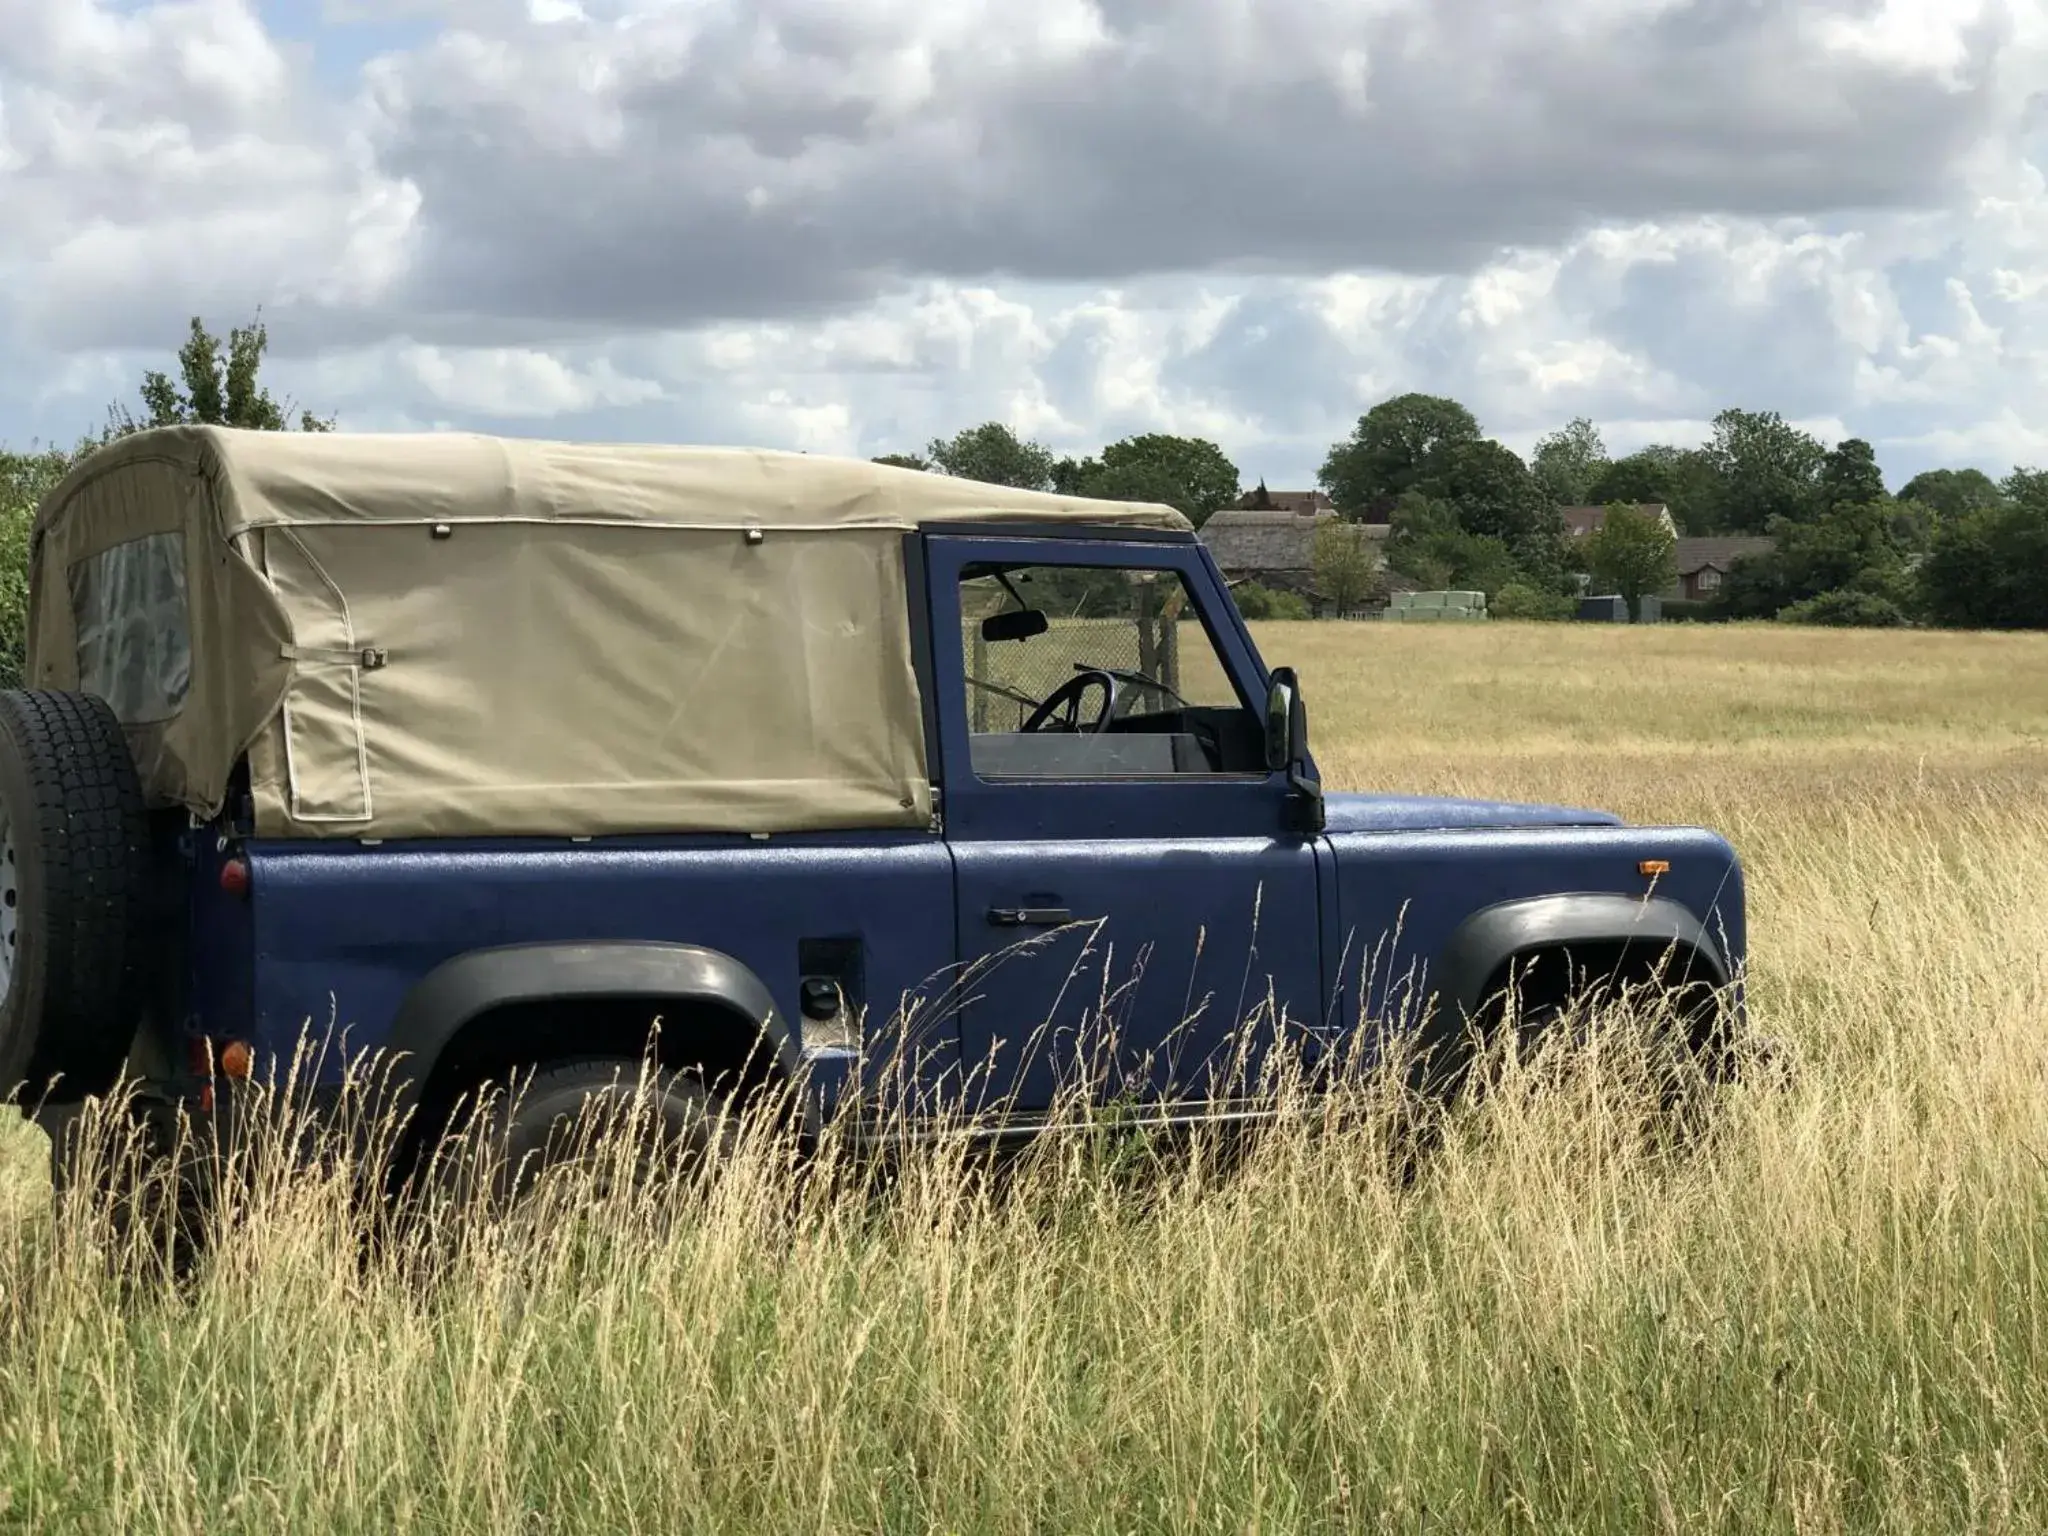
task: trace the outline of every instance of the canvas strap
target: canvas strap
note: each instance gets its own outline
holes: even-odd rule
[[[388,651],[377,647],[350,648],[310,647],[286,643],[280,646],[280,655],[286,660],[359,667],[364,670],[376,670],[388,664]]]

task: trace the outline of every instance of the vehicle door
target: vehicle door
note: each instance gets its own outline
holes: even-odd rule
[[[1288,775],[1266,767],[1266,679],[1206,550],[1193,540],[928,535],[926,550],[945,832],[955,863],[960,976],[959,1058],[973,1107],[1042,1112],[1060,1089],[1174,1105],[1256,1097],[1273,1042],[1322,1023],[1317,842],[1288,830]]]

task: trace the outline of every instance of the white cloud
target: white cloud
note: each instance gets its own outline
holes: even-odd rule
[[[312,62],[268,32],[252,0],[0,0],[0,351],[0,440],[75,433],[174,347],[192,312],[226,326],[264,307],[280,391],[355,425],[474,425],[567,434],[777,442],[819,453],[900,450],[993,415],[1077,453],[1129,432],[1164,429],[1215,437],[1253,478],[1301,481],[1367,404],[1407,388],[1455,395],[1518,447],[1576,413],[1596,417],[1615,449],[1702,436],[1714,410],[1741,403],[1873,438],[1895,480],[1930,461],[2046,458],[2048,198],[2031,98],[2048,79],[2048,29],[2039,0],[1568,0],[1535,9],[1443,0],[1066,0],[1028,8],[982,0],[528,0],[358,0],[370,29],[439,17],[436,33],[363,50],[357,91],[333,89],[340,31],[316,35]]]
[[[432,403],[460,412],[491,417],[548,419],[610,407],[639,405],[662,399],[662,386],[654,381],[622,375],[609,360],[601,358],[580,370],[548,352],[527,348],[451,349],[420,345],[400,347],[397,360]]]
[[[407,246],[422,204],[417,186],[382,173],[338,106],[309,91],[245,0],[201,0],[121,9],[97,0],[0,0],[0,106],[4,106],[4,150],[0,150],[0,305],[0,326],[54,348],[130,343],[176,328],[193,309],[241,305],[251,296],[276,306],[373,304],[409,267]]]

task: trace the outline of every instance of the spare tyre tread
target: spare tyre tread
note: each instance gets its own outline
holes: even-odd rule
[[[116,1079],[134,1037],[146,975],[148,822],[143,790],[118,720],[107,702],[93,695],[46,690],[0,691],[0,798],[6,806],[25,909],[18,915],[14,979],[0,1012],[0,1092],[26,1083],[28,1094],[70,1099],[107,1090]]]

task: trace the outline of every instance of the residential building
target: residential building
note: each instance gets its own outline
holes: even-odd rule
[[[1303,491],[1269,491],[1261,481],[1259,486],[1241,496],[1228,510],[1255,511],[1277,511],[1313,515],[1326,513],[1335,514],[1337,510],[1331,498],[1319,489]]]
[[[1677,539],[1674,553],[1678,580],[1663,595],[1668,599],[1691,601],[1710,601],[1718,595],[1738,560],[1770,552],[1775,547],[1772,538],[1757,536],[1714,536]]]
[[[1246,582],[1297,594],[1320,606],[1324,600],[1315,583],[1314,548],[1319,529],[1342,521],[1322,492],[1268,494],[1274,503],[1288,497],[1287,509],[1230,507],[1211,515],[1198,534],[1227,580],[1234,585]],[[1372,530],[1361,528],[1359,532],[1370,538]]]
[[[1235,583],[1244,580],[1313,597],[1313,549],[1317,528],[1339,521],[1334,509],[1318,509],[1307,503],[1302,510],[1228,508],[1215,513],[1206,521],[1198,534],[1227,580]]]

